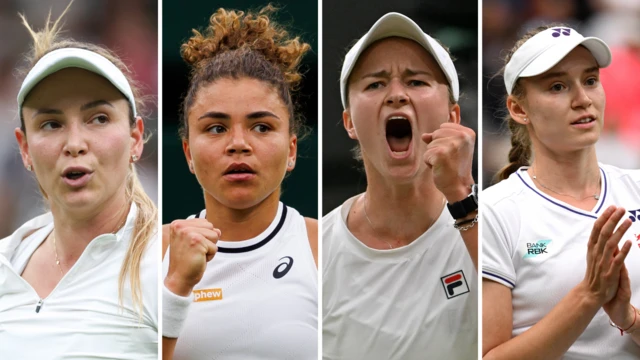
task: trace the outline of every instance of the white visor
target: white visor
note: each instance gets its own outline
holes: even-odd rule
[[[573,29],[564,27],[554,27],[543,31],[535,35],[524,43],[521,47],[517,49],[510,60],[505,67],[504,76],[505,88],[510,95],[516,82],[521,77],[530,77],[542,74],[553,67],[558,63],[577,46],[581,45],[588,49],[594,57],[599,67],[606,67],[611,63],[612,57],[609,47],[601,39],[594,37],[584,37]]]
[[[347,108],[348,84],[349,77],[360,55],[373,43],[379,40],[390,37],[397,37],[406,38],[415,41],[427,50],[435,59],[444,73],[451,88],[455,101],[458,101],[459,95],[459,84],[456,70],[450,56],[444,48],[435,40],[427,34],[423,32],[419,26],[409,18],[399,13],[388,13],[381,17],[361,39],[348,51],[343,64],[340,80],[341,90],[341,96],[343,107]]]
[[[135,101],[130,85],[125,76],[113,63],[103,56],[88,50],[76,48],[62,48],[50,52],[43,56],[29,72],[23,82],[17,97],[18,104],[20,110],[22,108],[25,98],[34,87],[41,81],[48,76],[56,72],[66,68],[80,68],[97,74],[105,78],[119,90],[129,102],[133,111],[133,117],[137,116]]]

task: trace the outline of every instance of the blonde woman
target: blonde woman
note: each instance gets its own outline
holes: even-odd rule
[[[34,41],[29,67],[18,95],[20,126],[15,133],[25,168],[35,176],[50,212],[29,221],[0,243],[0,359],[35,358],[157,359],[157,347],[157,209],[143,190],[136,175],[134,163],[142,156],[144,138],[144,123],[138,112],[142,105],[128,68],[113,53],[102,47],[59,38],[60,18],[52,24],[48,19],[43,31],[35,32],[21,16]]]

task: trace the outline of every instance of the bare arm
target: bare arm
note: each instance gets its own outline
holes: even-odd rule
[[[511,290],[503,285],[484,279],[483,287],[483,359],[516,359],[520,360],[537,359],[558,359],[564,354],[584,331],[599,309],[599,304],[591,299],[587,292],[579,286],[575,288],[538,323],[522,334],[512,338],[512,303]]]
[[[432,170],[433,181],[435,186],[445,197],[448,203],[454,203],[465,199],[470,194],[471,186],[474,182],[472,175],[472,168],[475,139],[475,131],[459,124],[459,108],[456,104],[451,114],[457,119],[456,123],[448,122],[440,125],[440,128],[431,133],[425,133],[420,137],[427,145],[427,149],[423,156],[424,161],[428,168]],[[468,252],[474,264],[475,269],[478,270],[478,227],[475,225],[469,229],[460,232]],[[465,217],[461,220],[473,219],[477,214],[477,210]]]
[[[464,242],[468,252],[473,262],[475,268],[478,269],[478,227],[475,223],[474,226],[465,231],[459,231]],[[477,210],[469,214],[465,219],[458,220],[461,221],[469,219],[473,219],[478,214]]]
[[[640,346],[640,310],[637,309],[637,306],[636,308],[636,313],[637,318],[636,322],[633,327],[628,331],[631,331],[630,336],[631,336],[633,341]]]
[[[635,322],[633,324],[629,330],[627,330],[628,335],[624,335],[627,336],[631,336],[632,340],[637,344],[640,346],[640,309],[637,308],[639,307],[634,307],[633,310],[635,312],[634,317]]]
[[[162,359],[165,360],[172,360],[175,349],[175,347],[177,343],[177,338],[168,338],[163,336],[162,341],[162,347],[163,345],[162,354]]]
[[[629,336],[636,344],[640,345],[640,310],[631,304],[631,284],[629,274],[626,266],[623,266],[620,272],[620,282],[614,298],[602,307],[613,323],[614,323],[627,333],[625,336]]]
[[[177,338],[169,338],[162,336],[162,360],[172,360],[175,347],[177,343]],[[163,260],[169,246],[170,236],[170,224],[166,224],[162,226],[162,232],[163,248],[162,252]]]
[[[188,220],[178,220],[169,225],[163,225],[163,258],[170,244],[171,248],[168,273],[164,280],[164,285],[169,292],[185,298],[190,295],[194,286],[199,282],[203,275],[207,262],[213,258],[217,251],[216,243],[221,234],[219,230],[215,229],[212,224],[203,219],[192,219]],[[163,348],[162,355],[163,360],[172,360],[178,338],[162,337]]]

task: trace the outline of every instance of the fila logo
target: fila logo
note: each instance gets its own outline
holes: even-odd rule
[[[292,266],[294,261],[292,257],[288,256],[285,256],[278,260],[282,262],[274,269],[273,274],[274,279],[279,279],[283,277],[288,273]],[[285,261],[281,260],[286,259]]]
[[[460,270],[459,271],[446,275],[441,278],[441,282],[444,288],[445,294],[449,300],[450,299],[462,295],[470,291],[463,272],[464,271]]]
[[[560,35],[569,36],[570,34],[571,28],[554,28],[553,31],[552,36],[556,38],[562,36]]]
[[[632,222],[640,221],[640,209],[636,209],[638,210],[630,210],[629,212],[631,215],[629,217]]]
[[[221,300],[223,299],[222,290],[221,288],[215,288],[211,289],[207,289],[195,290],[193,291],[194,297],[194,302],[201,302],[206,301]]]
[[[549,239],[546,240],[540,240],[535,243],[527,243],[527,253],[522,257],[525,259],[540,256],[538,255],[548,254],[547,249],[548,245],[553,241]]]

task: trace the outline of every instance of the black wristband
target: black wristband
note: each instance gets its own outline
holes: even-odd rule
[[[447,203],[447,207],[453,218],[457,220],[467,217],[469,214],[478,209],[477,185],[473,184],[471,187],[469,196],[462,200],[454,203]]]

